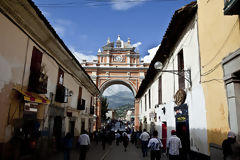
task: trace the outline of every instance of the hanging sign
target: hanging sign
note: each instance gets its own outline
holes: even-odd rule
[[[174,107],[175,114],[176,122],[186,122],[188,119],[188,108],[187,104],[184,104]]]

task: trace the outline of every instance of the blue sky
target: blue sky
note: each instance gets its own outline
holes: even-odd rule
[[[119,34],[124,42],[129,38],[131,38],[131,43],[135,45],[138,49],[141,57],[146,62],[150,62],[158,47],[167,28],[173,14],[176,10],[191,2],[193,0],[50,0],[33,0],[68,47],[80,62],[84,59],[91,61],[96,58],[98,49],[105,45],[108,37],[115,42]],[[130,91],[128,88],[122,85],[112,85],[105,90],[103,95],[113,95],[120,91]]]
[[[149,55],[148,50],[159,45],[174,12],[174,11],[191,2],[191,0],[50,0],[34,0],[35,3],[40,9],[71,51],[77,56],[79,60],[84,59],[92,60],[96,56],[98,49],[105,45],[109,36],[111,41],[116,41],[118,33],[120,35],[122,40],[127,41],[128,38],[131,38],[131,43],[136,45],[140,52],[140,56],[143,57]],[[150,62],[150,59],[146,60]]]

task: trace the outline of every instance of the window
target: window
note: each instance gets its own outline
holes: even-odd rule
[[[149,109],[151,109],[151,90],[149,88]]]
[[[90,108],[90,114],[93,115],[94,113],[94,106],[92,105],[93,103],[93,97],[91,95]]]
[[[57,85],[56,92],[55,101],[62,103],[67,103],[68,101],[68,89],[63,86],[64,76],[64,72],[60,67],[58,70],[58,74]]]
[[[66,88],[62,85],[58,84],[56,90],[55,101],[58,102],[63,103],[67,103],[68,101],[68,89]]]
[[[162,104],[162,78],[160,75],[159,79],[158,88],[158,104]]]
[[[224,0],[224,14],[227,15],[240,15],[240,0]]]
[[[48,77],[44,71],[46,66],[45,65],[41,66],[43,53],[35,47],[33,47],[31,62],[30,69],[30,74],[29,78],[28,91],[34,92],[37,93],[43,94],[47,93],[47,87]]]
[[[77,106],[78,110],[81,110],[82,100],[82,89],[79,85],[78,101],[78,105]]]
[[[178,75],[179,79],[179,89],[182,88],[180,89],[185,89],[185,76],[183,70],[184,72],[184,63],[183,50],[181,50],[178,54],[178,69],[179,77]]]
[[[64,71],[60,68],[59,67],[58,73],[58,77],[57,84],[59,85],[63,85],[64,75]]]
[[[40,51],[35,47],[33,47],[31,62],[30,71],[37,72],[39,72],[41,68],[42,59],[42,55],[43,55],[41,51]]]

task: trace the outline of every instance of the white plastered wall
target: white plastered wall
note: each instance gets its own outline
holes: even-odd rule
[[[200,68],[199,51],[198,40],[197,21],[195,18],[186,30],[178,43],[174,49],[172,55],[165,66],[164,70],[178,70],[177,54],[183,49],[184,65],[184,69],[191,69],[191,73],[192,87],[186,80],[185,82],[187,97],[185,103],[187,103],[189,112],[189,124],[190,140],[190,144],[191,150],[202,153],[202,154],[209,155],[208,151],[207,134],[207,130],[206,114],[205,105],[204,94],[202,86],[200,82]],[[155,122],[156,127],[154,128],[158,129],[159,135],[161,137],[162,128],[161,127],[163,121],[167,121],[167,127],[168,129],[167,134],[168,138],[172,129],[175,129],[175,117],[174,108],[176,105],[174,102],[174,95],[178,89],[178,76],[171,73],[161,72],[162,80],[162,100],[163,104],[160,104],[158,108],[155,108],[155,113],[157,113],[157,122]],[[158,76],[150,87],[152,91],[151,98],[153,107],[158,103]],[[146,113],[144,109],[140,115],[140,117],[146,116],[149,121],[149,108]],[[141,97],[142,103],[142,107],[145,108],[144,96]],[[166,113],[164,116],[162,109],[164,106],[166,109]],[[148,88],[144,94],[148,94]],[[150,123],[148,120],[148,126]]]
[[[7,91],[6,95],[10,94],[13,86],[17,84],[26,87],[28,86],[29,77],[30,73],[30,67],[33,48],[34,46],[40,50],[43,54],[42,60],[42,64],[46,64],[46,67],[48,78],[47,94],[44,95],[50,98],[50,92],[55,94],[58,74],[59,65],[49,56],[33,41],[23,32],[20,29],[4,16],[0,13],[0,23],[1,27],[0,34],[0,72],[2,76],[0,76],[0,93],[4,90],[5,93]],[[58,103],[61,107],[65,107],[69,106],[76,109],[77,108],[78,90],[80,82],[78,82],[71,76],[66,72],[64,72],[64,86],[73,91],[73,96],[69,98],[69,103],[65,104]],[[0,100],[3,104],[0,110],[0,142],[7,141],[8,138],[4,140],[5,136],[9,137],[9,131],[5,131],[9,103],[9,99]],[[91,93],[86,89],[82,86],[83,90],[83,97],[86,101],[86,107],[90,106]],[[45,123],[43,127],[48,127],[47,117],[48,105],[45,105]],[[80,122],[77,118],[75,127],[80,130]],[[66,131],[68,130],[68,126],[65,127]],[[6,91],[6,86],[10,86]],[[80,114],[77,115],[81,118]]]

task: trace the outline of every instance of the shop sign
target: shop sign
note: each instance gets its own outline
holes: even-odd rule
[[[182,105],[185,101],[186,97],[186,93],[183,89],[179,89],[176,93],[174,97],[175,104],[179,106],[180,105]]]
[[[38,103],[25,103],[24,107],[24,111],[32,112],[36,112],[39,110],[37,109]]]
[[[176,121],[179,122],[186,122],[188,119],[188,108],[187,104],[183,104],[176,107],[174,107]]]

